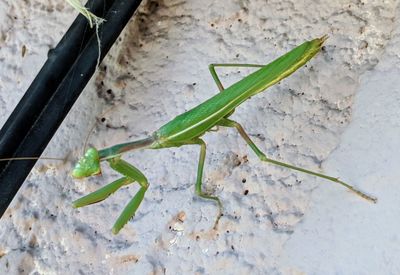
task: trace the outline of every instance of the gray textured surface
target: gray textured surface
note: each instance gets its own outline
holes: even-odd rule
[[[400,63],[398,45],[398,1],[258,1],[147,1],[129,25],[47,149],[46,155],[68,157],[66,164],[42,162],[37,166],[0,222],[0,271],[12,274],[23,273],[56,274],[65,272],[91,274],[138,272],[145,273],[218,273],[241,274],[245,272],[277,274],[340,274],[399,273],[397,228],[399,224],[395,166],[400,161],[393,153],[399,149],[398,95],[396,78]],[[205,188],[221,197],[226,211],[217,231],[210,230],[217,210],[213,204],[194,198],[194,184],[199,148],[192,146],[156,151],[141,151],[127,154],[125,158],[139,167],[149,179],[151,186],[137,216],[116,236],[112,236],[110,229],[114,221],[136,190],[134,186],[123,189],[102,203],[77,210],[71,209],[70,202],[117,177],[105,167],[104,176],[83,181],[73,181],[68,174],[73,163],[80,155],[85,137],[94,121],[99,121],[89,143],[99,147],[145,136],[175,116],[212,96],[217,90],[207,69],[208,64],[217,62],[266,63],[303,41],[323,34],[331,35],[324,51],[304,68],[277,86],[253,98],[238,108],[233,118],[242,123],[260,148],[275,158],[314,169],[323,166],[325,172],[336,175],[379,197],[377,206],[367,203],[342,188],[308,176],[260,163],[234,130],[223,129],[205,136],[208,147],[204,181]],[[74,17],[73,11],[60,1],[28,1],[19,3],[7,0],[0,3],[0,103],[0,125],[4,121],[45,60],[47,51],[55,45]],[[220,70],[224,83],[234,83],[249,71],[241,69]],[[23,44],[27,49],[25,57],[20,56]],[[355,97],[357,109],[352,118]],[[184,213],[183,223],[176,218]]]

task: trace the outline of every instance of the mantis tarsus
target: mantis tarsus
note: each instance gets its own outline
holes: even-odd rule
[[[73,206],[77,208],[102,201],[121,187],[136,182],[140,185],[140,189],[122,212],[112,228],[112,233],[117,234],[123,227],[135,214],[143,199],[149,184],[145,176],[134,166],[121,159],[122,153],[133,150],[146,148],[157,149],[187,145],[200,145],[200,153],[195,190],[196,194],[205,199],[213,200],[218,204],[219,212],[215,226],[222,215],[222,203],[218,197],[207,194],[202,191],[202,179],[206,150],[206,144],[200,137],[215,126],[236,128],[241,136],[255,153],[260,160],[316,176],[341,184],[358,195],[372,202],[376,202],[376,198],[371,197],[336,178],[268,158],[253,142],[239,123],[229,118],[238,106],[246,100],[287,77],[301,67],[319,52],[327,36],[322,37],[303,43],[274,61],[267,65],[243,64],[210,64],[209,69],[217,85],[220,92],[206,101],[192,109],[176,117],[161,127],[150,136],[140,140],[115,145],[98,151],[94,148],[89,148],[73,169],[72,175],[75,179],[101,174],[100,161],[107,161],[112,169],[120,173],[123,177],[73,202]],[[215,71],[215,67],[255,67],[259,69],[231,86],[225,89]]]

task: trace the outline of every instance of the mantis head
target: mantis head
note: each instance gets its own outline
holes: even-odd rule
[[[75,166],[72,172],[72,177],[77,179],[99,174],[101,173],[100,164],[100,160],[98,151],[94,148],[89,148],[83,157],[81,157],[77,164]]]

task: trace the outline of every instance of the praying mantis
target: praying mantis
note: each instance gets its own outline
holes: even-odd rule
[[[100,162],[106,161],[112,169],[119,173],[122,177],[95,191],[73,202],[73,207],[78,208],[102,201],[122,187],[137,182],[141,188],[126,206],[112,227],[112,233],[116,235],[135,214],[143,200],[149,184],[144,174],[137,168],[122,159],[122,154],[128,151],[143,149],[159,149],[171,147],[179,147],[185,145],[196,145],[200,147],[200,153],[195,186],[195,193],[201,198],[213,201],[218,205],[219,212],[215,222],[214,229],[223,214],[223,208],[221,200],[217,197],[203,192],[202,187],[203,170],[206,154],[206,144],[201,137],[216,126],[223,127],[235,128],[261,161],[277,165],[312,175],[340,184],[363,198],[375,203],[377,199],[362,192],[337,178],[269,158],[257,147],[239,123],[229,118],[238,106],[251,97],[265,90],[293,73],[315,56],[320,50],[328,36],[322,37],[307,41],[288,52],[267,65],[245,64],[210,64],[209,69],[211,74],[219,89],[219,93],[192,109],[176,117],[161,127],[151,135],[143,139],[116,145],[99,150],[90,147],[72,170],[72,176],[78,179],[101,174]],[[214,67],[250,67],[259,69],[227,88],[224,88],[216,72]]]

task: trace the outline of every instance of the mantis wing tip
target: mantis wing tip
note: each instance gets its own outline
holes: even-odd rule
[[[330,37],[326,34],[324,35],[323,36],[319,38],[321,45]]]

